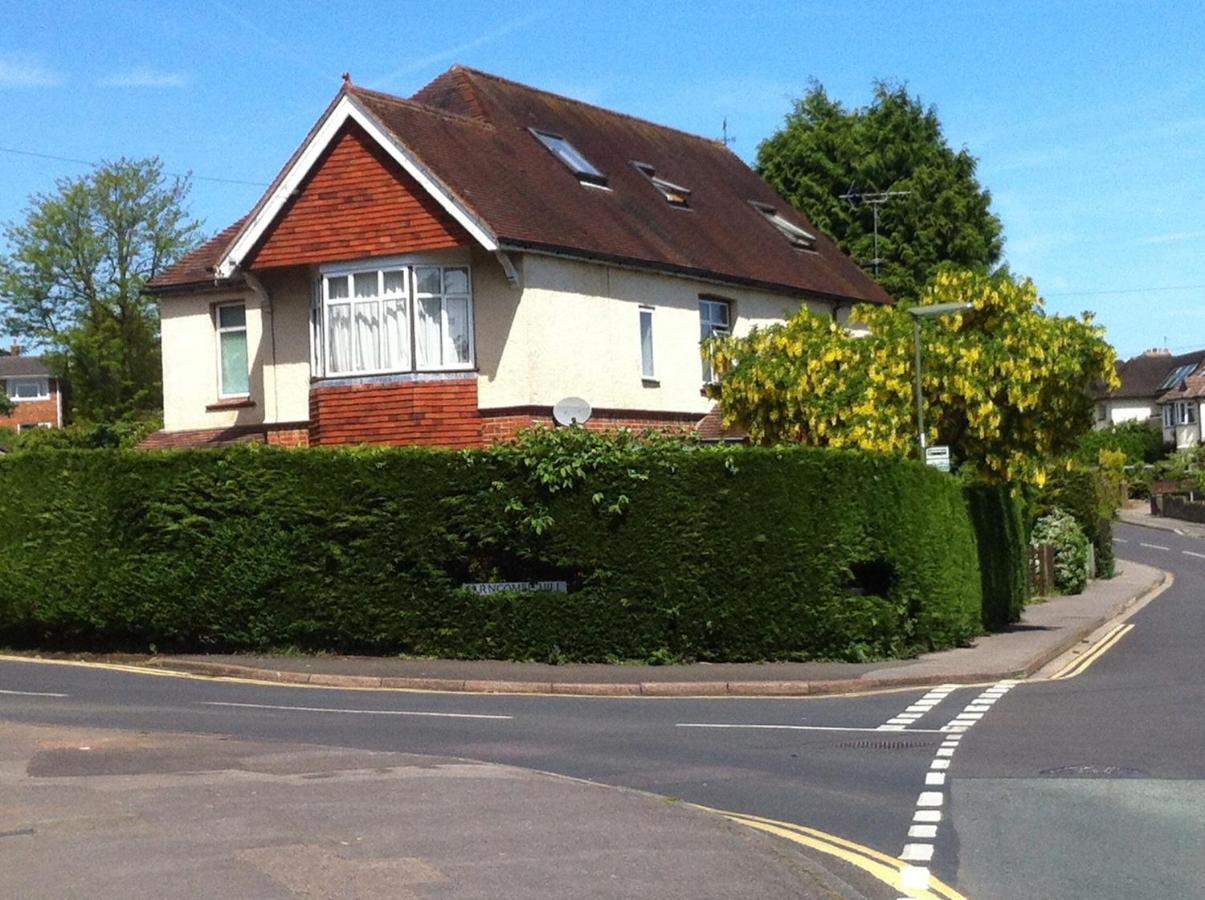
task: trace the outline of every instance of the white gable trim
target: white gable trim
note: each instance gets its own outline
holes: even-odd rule
[[[428,172],[413,153],[379,124],[377,120],[349,95],[344,95],[334,107],[283,177],[275,190],[258,211],[244,226],[217,265],[215,274],[218,279],[230,278],[243,260],[275,220],[291,197],[298,189],[338,131],[350,119],[357,123],[432,197],[488,252],[498,251],[497,241],[485,226],[480,222]]]

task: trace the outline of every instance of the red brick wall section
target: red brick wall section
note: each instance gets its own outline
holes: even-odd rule
[[[18,401],[13,404],[14,408],[10,416],[0,416],[0,428],[8,428],[17,429],[21,424],[34,425],[47,422],[53,426],[58,428],[57,384],[53,379],[50,385],[50,397],[45,400]],[[0,391],[5,389],[4,381],[0,381]]]
[[[270,445],[291,449],[309,446],[310,431],[305,428],[290,427],[278,428],[272,425],[266,425],[265,441]]]
[[[683,414],[617,410],[609,411],[596,411],[585,424],[588,431],[603,432],[625,428],[635,431],[654,430],[669,432],[691,432],[703,415],[691,416]],[[506,410],[494,415],[490,410],[481,410],[483,442],[487,445],[511,439],[521,429],[537,424],[555,428],[555,422],[550,412],[534,411],[530,413],[518,413]]]
[[[256,250],[250,254],[253,269],[300,264],[320,263],[467,245],[470,237],[427,193],[358,126],[351,123],[342,130]]]
[[[328,385],[314,384],[310,396],[311,417],[309,445],[324,446],[347,444],[423,445],[456,448],[476,447],[482,445],[482,423],[478,410],[476,375],[461,379]]]

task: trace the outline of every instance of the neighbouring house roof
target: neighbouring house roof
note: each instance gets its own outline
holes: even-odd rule
[[[889,303],[892,299],[804,215],[793,208],[724,144],[456,65],[407,100],[346,83],[324,115],[249,216],[222,233],[150,283],[154,291],[214,280],[214,269],[232,264],[231,249],[268,225],[289,186],[284,176],[302,159],[327,118],[348,109],[393,145],[397,157],[420,172],[469,227],[503,249],[548,252],[841,300]],[[608,191],[587,185],[533,133],[532,129],[563,137],[605,178]],[[813,240],[814,251],[796,249],[773,222],[770,210]],[[687,192],[687,208],[669,201],[653,177]]]
[[[1121,383],[1117,389],[1101,393],[1097,399],[1127,399],[1160,401],[1170,389],[1165,386],[1168,378],[1180,368],[1192,365],[1199,369],[1205,358],[1205,349],[1175,356],[1167,352],[1149,351],[1118,364],[1117,370]]]
[[[0,378],[23,377],[47,377],[51,375],[49,368],[42,362],[40,357],[3,355],[0,358]]]

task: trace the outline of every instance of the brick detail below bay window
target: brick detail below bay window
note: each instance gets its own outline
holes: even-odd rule
[[[421,186],[356,125],[348,125],[341,132],[252,255],[251,266],[256,269],[347,260],[469,245],[471,241],[464,229],[423,190]]]
[[[311,387],[309,444],[313,446],[328,446],[353,444],[420,445],[459,448],[476,447],[482,445],[482,423],[478,409],[477,379],[475,375],[464,378],[424,381],[372,382],[332,385],[316,384]]]
[[[635,410],[596,410],[584,425],[588,430],[599,433],[624,428],[634,431],[654,430],[669,433],[691,433],[703,415]],[[481,410],[483,442],[487,445],[512,439],[519,431],[533,425],[556,426],[550,409],[545,410],[537,407],[526,410]]]
[[[0,414],[0,428],[18,429],[21,425],[34,426],[49,422],[52,427],[58,427],[58,403],[56,383],[52,379],[49,398],[44,400],[30,400],[14,402],[11,414],[7,417]],[[4,382],[0,379],[0,392],[5,389]]]

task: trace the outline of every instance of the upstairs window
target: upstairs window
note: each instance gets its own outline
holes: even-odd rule
[[[703,297],[699,299],[701,343],[716,335],[726,335],[731,333],[731,304],[727,300]],[[715,381],[715,374],[708,360],[704,359],[702,363],[703,381],[709,384]]]
[[[1161,384],[1158,390],[1168,390],[1176,388],[1197,368],[1197,363],[1190,363],[1176,368]]]
[[[7,387],[7,394],[10,399],[16,401],[33,401],[49,399],[50,394],[49,387],[49,378],[16,378],[8,380]]]
[[[639,326],[642,367],[642,378],[646,381],[656,381],[654,362],[653,333],[653,308],[641,306],[639,310]]]
[[[639,162],[633,162],[634,167],[643,174],[662,194],[670,205],[680,208],[689,209],[690,189],[681,186],[655,175],[655,168],[650,164]]]
[[[595,167],[565,138],[554,133],[532,129],[532,134],[582,182],[606,187],[607,178]]]
[[[751,205],[767,219],[788,241],[791,245],[797,249],[808,251],[815,251],[815,236],[781,216],[774,206],[754,201],[750,201]]]

